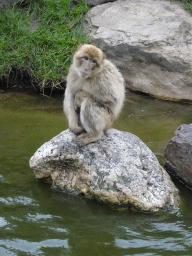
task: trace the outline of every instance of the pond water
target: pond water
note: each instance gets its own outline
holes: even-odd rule
[[[63,255],[80,256],[108,255],[112,256],[129,255],[142,256],[165,255],[192,255],[192,192],[183,186],[180,182],[175,181],[176,186],[180,189],[182,201],[180,208],[172,212],[150,213],[145,213],[128,210],[119,211],[101,203],[78,196],[66,195],[54,190],[48,185],[36,181],[33,173],[28,164],[29,159],[42,144],[67,128],[67,122],[62,112],[62,98],[60,97],[50,99],[42,96],[29,93],[18,93],[14,91],[0,94],[0,255],[5,256],[9,255],[14,256],[38,255],[59,256]],[[141,138],[153,151],[163,166],[163,150],[168,141],[172,137],[175,130],[181,123],[192,123],[192,105],[173,102],[163,101],[140,95],[128,94],[121,117],[114,124],[115,128],[131,132]]]

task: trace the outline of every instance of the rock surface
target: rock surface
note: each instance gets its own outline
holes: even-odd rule
[[[85,19],[86,27],[90,32],[97,46],[104,50],[108,58],[112,60],[119,68],[125,78],[127,86],[130,90],[146,93],[155,97],[171,100],[192,100],[192,16],[177,2],[158,0],[120,0],[112,3],[108,3],[94,7],[88,13]]]
[[[117,0],[86,0],[87,4],[91,6],[94,6],[99,5],[104,3],[116,1]]]
[[[94,198],[98,200],[118,206],[133,207],[141,210],[152,211],[156,211],[162,209],[170,209],[178,206],[179,202],[179,198],[178,191],[170,179],[169,175],[166,172],[160,165],[154,154],[151,151],[139,138],[132,134],[112,129],[108,129],[103,140],[84,146],[77,145],[73,139],[72,133],[68,130],[61,133],[46,143],[42,145],[30,159],[30,167],[32,168],[37,179],[41,179],[52,183],[54,187],[62,191],[78,195],[83,194],[89,198]]]
[[[182,124],[175,132],[175,137],[174,137],[170,140],[165,148],[164,152],[165,168],[167,169],[184,182],[184,183],[192,188],[192,124]]]

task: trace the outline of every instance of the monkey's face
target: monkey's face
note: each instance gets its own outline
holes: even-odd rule
[[[76,71],[79,76],[80,77],[85,78],[92,77],[97,74],[102,70],[103,61],[105,57],[104,56],[103,52],[98,48],[92,45],[84,44],[86,45],[81,46],[78,49],[74,57],[75,67]]]
[[[92,76],[94,75],[94,71],[97,65],[96,60],[93,59],[86,56],[83,57],[78,60],[78,75],[83,78],[87,78]]]

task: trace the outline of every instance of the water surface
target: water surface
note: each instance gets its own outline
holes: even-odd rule
[[[80,256],[108,255],[112,256],[129,255],[142,256],[165,255],[192,255],[192,192],[176,181],[176,186],[181,190],[182,203],[180,208],[172,212],[157,213],[153,214],[137,212],[131,210],[117,211],[108,206],[83,197],[67,195],[51,189],[50,186],[36,181],[28,163],[29,159],[42,144],[68,127],[66,120],[62,112],[62,97],[51,98],[25,93],[10,92],[0,94],[0,255],[5,256],[9,255],[13,256],[38,255],[59,256],[63,255]],[[115,128],[133,133],[142,139],[153,151],[163,166],[163,150],[168,141],[172,137],[175,130],[181,123],[192,123],[192,105],[173,102],[163,101],[144,96],[129,94],[122,113],[114,125]]]

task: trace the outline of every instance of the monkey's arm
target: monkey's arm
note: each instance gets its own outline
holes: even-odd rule
[[[115,100],[111,100],[108,96],[106,99],[101,98],[103,99],[100,100],[101,96],[100,98],[97,98],[94,96],[85,91],[81,90],[79,91],[75,94],[75,98],[74,102],[75,110],[76,110],[81,107],[83,101],[87,98],[91,100],[97,104],[99,105],[97,106],[100,106],[104,108],[108,108],[113,105],[113,101],[115,102]]]
[[[101,89],[97,95],[93,96],[93,97],[95,100],[96,101],[101,104],[110,108],[111,107],[112,107],[117,104],[118,99],[117,98],[115,94],[115,93],[108,91],[106,92]]]
[[[115,119],[117,118],[119,114],[123,104],[124,95],[124,91],[122,91],[122,88],[115,88],[114,86],[112,87],[106,83],[107,86],[105,86],[102,88],[100,88],[95,96],[96,100],[99,104],[103,105],[104,108],[113,115]]]
[[[79,90],[75,95],[74,103],[75,109],[80,108],[80,107],[82,103],[85,98],[92,98],[93,100],[93,97],[88,93],[82,90]]]

